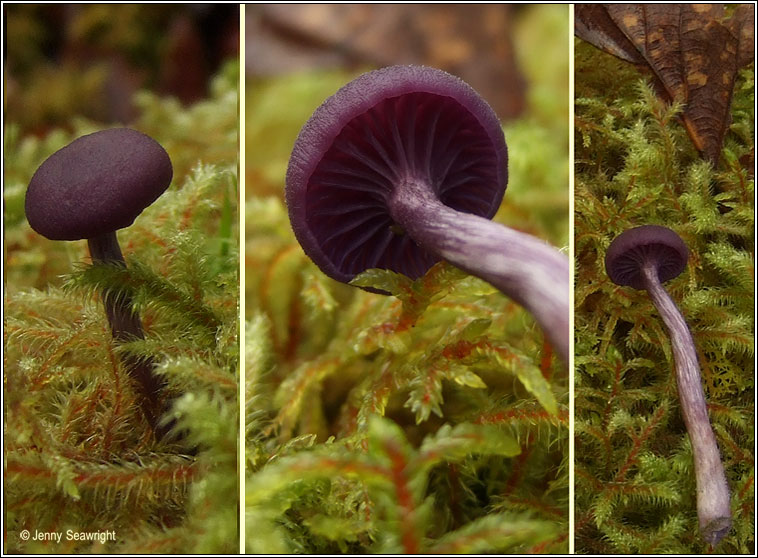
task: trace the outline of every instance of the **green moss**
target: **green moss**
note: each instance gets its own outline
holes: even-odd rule
[[[711,420],[718,440],[731,492],[734,527],[715,550],[724,553],[749,553],[753,550],[754,340],[754,237],[754,183],[749,166],[739,160],[753,151],[753,67],[741,73],[732,105],[732,120],[718,169],[700,160],[678,118],[681,106],[667,106],[654,95],[644,77],[636,69],[577,40],[576,73],[575,301],[576,375],[576,552],[603,554],[681,553],[697,554],[709,551],[698,531],[691,449],[678,402],[670,343],[662,322],[646,293],[613,285],[604,271],[604,255],[611,240],[625,229],[644,224],[664,224],[679,233],[691,252],[686,272],[665,285],[684,314],[696,343]]]

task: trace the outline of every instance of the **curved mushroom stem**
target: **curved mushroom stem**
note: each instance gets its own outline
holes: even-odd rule
[[[716,439],[709,421],[706,404],[694,342],[688,327],[680,311],[660,282],[655,265],[651,262],[644,262],[642,270],[646,288],[660,314],[671,336],[679,397],[685,424],[692,444],[696,480],[698,521],[703,537],[708,543],[715,545],[727,534],[731,526],[730,494]]]
[[[151,358],[141,358],[128,355],[123,357],[122,361],[127,372],[135,381],[141,395],[142,409],[146,419],[158,439],[162,438],[168,428],[159,426],[158,422],[162,411],[160,393],[166,383],[153,372],[153,362]],[[132,299],[127,296],[114,296],[110,293],[104,293],[103,302],[114,340],[118,342],[125,342],[136,339],[145,339],[139,315],[132,308]],[[88,239],[88,245],[93,262],[101,262],[126,266],[115,231]]]
[[[568,364],[569,352],[569,259],[543,241],[478,216],[457,211],[443,204],[425,181],[407,180],[397,186],[389,202],[390,215],[417,244],[473,275],[483,279],[523,306],[534,316],[558,354]]]

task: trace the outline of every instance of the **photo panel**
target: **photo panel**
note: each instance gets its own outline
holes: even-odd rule
[[[237,460],[239,341],[238,109],[240,9],[238,5],[4,4],[4,293],[3,428],[4,456],[4,553],[15,554],[229,554],[239,552]]]
[[[585,554],[754,554],[754,448],[755,442],[754,287],[754,5],[707,4],[581,4],[575,6],[575,186],[574,190],[575,310],[575,552]]]
[[[245,529],[245,550],[250,553],[567,553],[569,546],[569,256],[569,7],[565,5],[247,5],[245,13]]]

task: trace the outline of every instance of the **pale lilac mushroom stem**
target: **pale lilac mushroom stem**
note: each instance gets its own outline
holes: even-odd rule
[[[540,239],[514,230],[479,216],[457,211],[440,202],[432,188],[423,180],[407,180],[398,185],[389,201],[388,207],[391,216],[417,244],[462,269],[488,282],[524,307],[533,315],[564,362],[569,362],[569,265],[567,257]]]
[[[709,420],[694,342],[688,327],[680,311],[659,280],[657,266],[654,262],[646,261],[641,268],[645,287],[662,318],[670,334],[675,364],[677,385],[682,412],[693,450],[697,497],[697,510],[699,525],[704,538],[708,543],[716,545],[728,532],[731,525],[730,494],[716,439]]]

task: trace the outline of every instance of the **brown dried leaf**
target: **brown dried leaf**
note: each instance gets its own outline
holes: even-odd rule
[[[650,5],[621,4],[607,6],[608,14],[626,37],[635,45],[645,64],[654,74],[657,79],[654,83],[659,96],[669,101],[676,99],[684,101],[687,97],[680,61],[679,36],[680,5],[676,4]]]
[[[645,6],[645,41],[644,54],[649,64],[663,84],[671,100],[686,101],[688,96],[682,67],[680,61],[680,22],[682,5],[676,4],[657,4]]]
[[[727,23],[731,31],[737,39],[739,44],[738,53],[738,67],[741,68],[748,65],[753,62],[754,56],[755,39],[754,32],[755,10],[755,5],[751,3],[749,4],[740,4],[735,10],[732,16]]]
[[[639,4],[612,4],[605,5],[609,15],[616,25],[635,46],[644,57],[646,40],[645,7]]]
[[[717,164],[724,137],[730,122],[730,105],[738,68],[753,62],[754,25],[754,5],[739,5],[730,18],[724,22],[725,8],[720,4],[604,4],[606,5],[577,6],[575,11],[577,35],[603,50],[653,72],[653,84],[659,96],[668,101],[678,100],[686,103],[681,119],[693,143],[705,160]]]
[[[606,8],[599,4],[577,4],[575,8],[575,32],[578,37],[623,60],[636,64],[644,65],[645,61],[636,48],[610,17]]]
[[[683,121],[690,137],[705,159],[716,165],[720,154],[722,142],[730,121],[730,104],[737,72],[737,57],[738,43],[736,38],[727,27],[716,20],[702,20],[702,14],[711,12],[699,11],[694,6],[684,5],[682,11],[682,23],[681,40],[682,60],[688,93],[688,101],[683,114]]]

